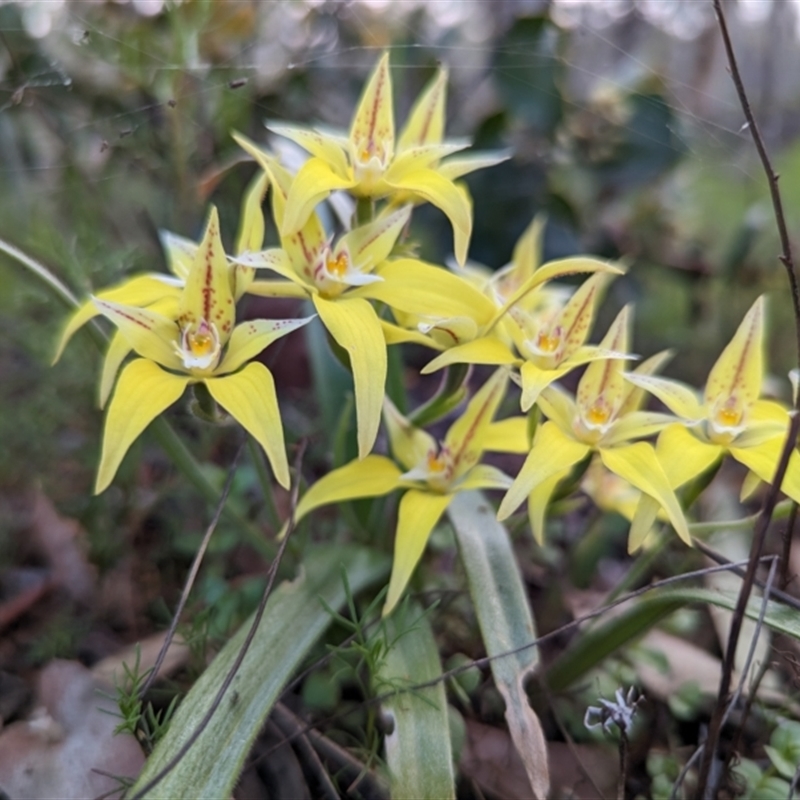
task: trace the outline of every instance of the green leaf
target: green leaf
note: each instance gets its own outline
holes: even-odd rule
[[[419,691],[407,691],[393,696],[384,702],[383,707],[394,723],[394,729],[385,739],[386,757],[391,779],[391,797],[396,798],[415,798],[435,800],[455,797],[454,773],[448,710],[443,681]],[[394,642],[377,674],[381,692],[388,688],[401,689],[406,685],[412,685],[437,679],[442,673],[438,650],[427,618],[418,605],[408,603],[400,605],[385,623],[388,640]]]
[[[447,512],[454,529],[487,654],[494,657],[529,645],[538,637],[507,530],[496,519],[494,511],[480,492],[471,491],[457,494],[453,499]],[[506,704],[505,715],[513,741],[523,761],[535,796],[545,798],[549,790],[549,775],[545,739],[538,719],[530,706],[525,689],[526,681],[538,664],[538,648],[528,647],[519,651],[490,661],[495,683]]]
[[[559,87],[561,75],[561,63],[558,57],[558,29],[545,17],[519,18],[496,48],[493,57],[493,77],[503,100],[513,114],[542,134],[552,133],[560,121],[563,113],[563,100]]]
[[[230,796],[252,744],[265,722],[273,705],[296,668],[333,619],[323,606],[323,601],[333,608],[341,607],[346,599],[341,570],[344,564],[351,592],[358,592],[367,585],[386,579],[389,567],[388,559],[362,548],[337,546],[317,547],[305,557],[303,569],[295,580],[282,583],[269,599],[263,618],[247,653],[219,708],[193,745],[172,770],[144,797],[161,798],[226,798]],[[151,755],[130,794],[134,795],[170,762],[197,728],[236,658],[252,622],[252,616],[225,646],[186,696],[172,720],[169,732]]]
[[[676,132],[676,125],[672,108],[662,95],[655,92],[647,93],[633,93],[625,99],[630,111],[630,117],[626,122],[623,130],[624,138],[611,159],[598,166],[597,170],[601,180],[616,187],[629,187],[646,183],[652,180],[675,164],[687,148]]]
[[[730,610],[735,609],[738,593],[734,591],[724,591],[692,586],[679,587],[659,587],[632,601],[633,607],[627,609],[608,622],[594,626],[583,634],[577,642],[551,664],[546,676],[547,685],[553,691],[558,692],[566,689],[603,661],[609,655],[620,647],[633,641],[655,626],[665,616],[686,605],[707,603]],[[764,622],[770,628],[800,640],[800,616],[795,609],[774,601],[768,601]],[[759,619],[763,600],[754,596],[748,603],[746,614],[750,619]]]

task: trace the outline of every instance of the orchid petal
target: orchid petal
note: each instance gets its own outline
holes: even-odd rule
[[[599,398],[603,398],[617,413],[624,397],[625,385],[622,370],[622,361],[618,359],[605,359],[590,362],[578,385],[576,400],[579,409],[589,409]],[[630,306],[626,305],[620,312],[612,323],[606,335],[601,342],[600,347],[614,351],[627,353],[630,321]]]
[[[265,195],[269,187],[270,182],[268,173],[260,171],[252,180],[245,193],[240,214],[240,227],[237,236],[234,251],[237,255],[246,252],[252,252],[260,250],[263,246],[265,231],[265,222],[262,207]]]
[[[443,349],[441,344],[437,342],[428,335],[422,333],[417,330],[403,328],[397,325],[382,319],[380,321],[386,343],[390,345],[405,343],[414,343],[434,349],[439,350]]]
[[[563,330],[562,336],[563,342],[562,360],[566,360],[579,351],[588,336],[591,329],[598,300],[609,279],[606,273],[592,274],[575,292],[558,315],[558,324]]]
[[[710,468],[722,455],[724,450],[721,446],[702,441],[692,434],[684,425],[676,423],[667,427],[660,433],[656,446],[656,454],[673,488],[678,488]]]
[[[650,532],[657,518],[660,507],[659,502],[648,494],[642,493],[631,523],[627,545],[628,553],[632,554],[641,548]]]
[[[456,487],[457,491],[465,491],[475,489],[491,489],[508,490],[513,483],[513,479],[498,468],[494,466],[486,464],[477,464],[469,470],[457,483]]]
[[[526,228],[515,244],[512,257],[511,265],[517,279],[517,286],[523,286],[533,275],[541,263],[543,244],[543,237],[546,224],[546,217],[542,214],[537,214]]]
[[[624,374],[626,380],[653,395],[665,405],[677,416],[685,420],[697,421],[705,418],[705,413],[695,391],[686,385],[670,379],[649,375],[641,375],[634,372]]]
[[[558,386],[551,385],[542,390],[537,403],[543,414],[558,425],[564,433],[570,432],[578,413],[577,407],[573,398]]]
[[[444,212],[450,221],[454,232],[454,250],[457,263],[462,266],[465,261],[472,228],[472,220],[471,201],[465,188],[443,177],[433,169],[421,169],[416,171],[403,174],[399,176],[394,175],[390,184],[393,189],[410,192],[421,197]]]
[[[494,151],[481,151],[447,159],[438,165],[437,172],[448,180],[454,181],[470,173],[499,164],[510,159],[513,155],[510,150],[498,150]]]
[[[222,361],[214,372],[215,376],[229,373],[235,371],[246,362],[254,358],[273,342],[310,322],[315,316],[310,316],[305,318],[295,319],[257,319],[244,322],[235,327],[229,341],[227,351]]]
[[[398,509],[398,518],[394,549],[394,558],[386,601],[382,612],[384,617],[392,611],[403,593],[414,570],[421,557],[431,533],[452,499],[452,495],[440,494],[413,489],[409,489],[401,499]]]
[[[421,374],[429,374],[449,365],[457,363],[492,365],[513,365],[520,361],[506,344],[496,337],[488,336],[451,347],[436,357],[421,369]]]
[[[508,370],[501,368],[496,371],[472,397],[463,413],[449,428],[445,437],[444,444],[452,454],[454,466],[454,477],[457,478],[463,475],[478,462],[484,449],[483,440],[486,429],[490,425],[499,405],[503,399],[508,381]]]
[[[204,236],[199,246],[183,292],[181,296],[178,319],[183,328],[205,322],[216,327],[220,343],[224,345],[230,336],[235,318],[234,302],[228,264],[221,240],[217,210],[212,206]]]
[[[240,228],[237,237],[234,251],[237,255],[246,252],[260,251],[264,243],[265,223],[262,207],[263,200],[269,185],[269,175],[265,172],[259,172],[251,182],[246,192],[242,203]],[[234,299],[238,300],[243,294],[256,275],[252,268],[236,265],[234,269]]]
[[[429,335],[447,349],[475,340],[478,335],[479,329],[477,323],[470,317],[463,316],[459,317],[448,317],[436,318],[424,317],[418,318],[416,327],[420,331]],[[403,313],[395,310],[395,316],[399,318]]]
[[[501,502],[497,517],[501,521],[509,517],[536,487],[580,462],[591,451],[589,446],[566,436],[553,422],[545,422],[538,430],[533,446],[513,484]]]
[[[99,393],[99,408],[104,408],[112,390],[120,367],[132,349],[130,343],[118,329],[111,338],[103,362]]]
[[[343,236],[335,248],[334,257],[341,252],[349,253],[350,260],[360,270],[369,272],[386,260],[390,254],[402,230],[410,218],[411,206],[406,206],[396,211],[382,215],[372,222],[358,227]]]
[[[599,273],[590,277],[576,291],[561,315],[561,326],[570,333],[566,340],[580,344],[585,341],[591,321],[598,292],[608,279],[601,276],[624,274],[622,269],[600,260],[583,257],[576,257],[553,261],[541,266],[510,296],[496,313],[491,324],[496,324],[509,310],[544,283],[555,278],[578,273]]]
[[[386,346],[379,320],[372,306],[365,300],[358,298],[349,298],[330,301],[315,294],[313,301],[320,318],[336,342],[348,352],[354,381],[358,436],[359,457],[364,458],[372,448],[379,428],[387,371],[387,361]]]
[[[315,206],[335,190],[351,188],[355,185],[355,180],[341,177],[324,161],[312,156],[296,174],[287,198],[280,232],[284,249],[287,245],[282,239],[301,230],[311,215]]]
[[[163,370],[149,359],[136,359],[126,366],[121,373],[107,413],[99,468],[95,488],[95,494],[102,493],[111,482],[127,450],[152,420],[164,411],[181,397],[189,380],[188,376],[177,376]]]
[[[185,281],[193,264],[198,246],[196,242],[190,239],[165,230],[159,230],[158,234],[160,242],[165,254],[167,265],[170,271],[180,280],[181,284]]]
[[[748,470],[742,483],[739,496],[740,501],[744,502],[750,498],[759,488],[763,483],[759,477],[753,472]]]
[[[306,220],[301,223],[298,230],[288,235],[281,233],[281,244],[288,257],[296,275],[304,277],[309,284],[313,284],[313,270],[326,242],[325,229],[316,213],[308,213]],[[244,137],[234,135],[237,142],[254,157],[269,177],[272,187],[272,202],[273,216],[279,231],[283,231],[287,202],[295,179],[276,159],[262,151],[255,145]]]
[[[769,440],[757,446],[744,448],[732,446],[730,452],[733,458],[743,464],[767,484],[772,485],[785,442],[785,437],[777,437]],[[800,457],[795,450],[791,456],[780,490],[796,502],[800,502]]]
[[[511,453],[526,453],[530,450],[531,444],[529,438],[529,426],[527,417],[516,416],[500,421],[491,423],[487,428],[484,435],[484,450],[489,451]]]
[[[127,280],[112,288],[99,291],[95,297],[116,303],[123,303],[130,306],[148,306],[166,296],[179,296],[181,288],[180,282],[166,275],[144,274]],[[81,305],[70,317],[64,330],[61,335],[52,364],[58,361],[71,337],[85,324],[100,312],[91,298]]]
[[[709,374],[704,395],[704,400],[708,406],[712,406],[720,399],[724,400],[735,397],[742,406],[746,406],[759,398],[763,376],[764,297],[760,296],[755,302],[744,318],[731,341],[725,348]]]
[[[737,436],[732,444],[738,448],[746,448],[757,447],[765,442],[777,437],[785,439],[786,434],[789,424],[787,419],[786,421],[768,420],[761,422],[749,421],[745,430]]]
[[[355,499],[383,496],[399,487],[400,470],[391,460],[383,456],[370,454],[362,460],[353,461],[328,473],[314,483],[300,499],[294,513],[295,524],[316,508],[327,505]],[[279,539],[285,534],[286,525],[279,535]]]
[[[281,486],[288,489],[290,482],[289,470],[284,441],[283,429],[273,377],[267,368],[259,362],[252,362],[239,372],[221,377],[205,378],[204,382],[210,394],[219,405],[259,442],[264,450],[272,467],[276,479]]]
[[[279,247],[257,252],[245,252],[231,259],[234,264],[249,268],[269,270],[305,288],[310,291],[312,284],[308,282],[297,272],[287,251]],[[247,293],[252,293],[249,287]]]
[[[785,428],[788,427],[790,420],[788,409],[780,403],[771,400],[759,399],[752,404],[748,412],[748,422],[760,423],[763,422],[777,422]]]
[[[440,169],[438,162],[445,157],[469,147],[469,141],[450,141],[442,143],[415,146],[398,153],[387,170],[384,177],[386,182],[392,186],[396,180],[402,180],[405,175],[424,170],[431,169],[440,175]]]
[[[441,143],[444,136],[446,92],[448,76],[447,70],[441,67],[417,99],[399,136],[398,143],[398,152],[420,145]]]
[[[535,540],[540,546],[544,546],[545,536],[545,521],[546,511],[553,493],[559,483],[569,475],[570,469],[565,469],[551,476],[534,487],[528,497],[528,514],[532,532]]]
[[[394,128],[392,85],[389,69],[389,55],[386,51],[377,64],[364,89],[355,113],[349,134],[349,140],[355,151],[366,150],[371,154],[387,154],[390,158],[394,151]]]
[[[673,351],[669,350],[664,350],[640,363],[632,372],[638,375],[652,375],[660,371],[663,366],[672,358]],[[630,384],[626,388],[624,392],[624,399],[618,415],[622,416],[632,411],[639,410],[644,400],[645,392],[641,387]]]
[[[342,177],[347,177],[350,169],[345,152],[340,143],[334,138],[312,129],[281,125],[269,124],[268,129],[272,132],[289,139],[302,147],[315,157],[329,164],[334,171]]]
[[[233,138],[259,165],[268,177],[272,187],[272,205],[275,222],[279,230],[281,230],[285,211],[286,200],[294,177],[270,154],[266,152],[248,138],[240,134],[234,133]]]
[[[394,308],[407,313],[435,318],[462,317],[472,318],[480,326],[486,324],[494,313],[495,307],[492,301],[464,279],[441,268],[413,259],[400,259],[384,263],[375,273],[384,278],[383,283],[357,290],[359,295],[381,301]]]
[[[304,288],[304,284],[296,283],[289,281],[255,280],[247,289],[247,294],[263,297],[275,297],[304,298],[308,297],[309,291]]]
[[[424,461],[429,453],[437,451],[437,442],[430,434],[415,426],[405,417],[398,410],[387,396],[384,400],[383,414],[389,438],[391,453],[407,470],[411,470]]]
[[[123,305],[94,297],[94,302],[99,312],[113,323],[135,351],[140,355],[171,369],[183,370],[182,362],[174,349],[179,337],[178,325],[171,319],[164,315],[148,309]]]
[[[521,401],[521,411],[526,412],[538,401],[543,390],[576,367],[572,364],[567,364],[559,368],[550,370],[542,369],[532,362],[526,361],[520,366],[520,374],[522,390]]]
[[[603,446],[614,446],[635,439],[648,437],[662,430],[666,427],[676,422],[675,416],[658,412],[632,411],[625,415],[618,417],[602,440]]]
[[[600,456],[605,466],[638,489],[654,498],[666,512],[671,523],[682,540],[691,547],[691,538],[683,511],[652,445],[641,441],[633,444],[621,447],[600,449]]]

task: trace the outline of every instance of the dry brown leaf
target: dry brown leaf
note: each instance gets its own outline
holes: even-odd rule
[[[41,673],[38,695],[39,707],[30,719],[10,725],[0,733],[0,789],[12,800],[27,800],[31,798],[58,798],[62,800],[77,800],[97,797],[113,791],[108,797],[120,798],[122,785],[109,775],[131,778],[137,776],[144,762],[144,756],[135,738],[127,734],[113,735],[118,720],[116,703],[104,694],[112,691],[111,687],[96,680],[92,673],[77,662],[53,661]]]
[[[41,552],[50,567],[53,583],[62,588],[75,600],[84,604],[89,604],[93,598],[96,580],[96,569],[87,561],[85,541],[87,535],[77,521],[60,516],[50,500],[40,488],[34,492],[30,526],[30,536],[35,545]]]
[[[508,732],[468,719],[466,723],[467,739],[461,756],[460,767],[462,774],[476,782],[483,792],[507,800],[531,800],[531,790],[525,767]],[[571,749],[566,743],[548,742],[547,746],[550,769],[551,797],[569,796],[589,800],[614,796],[618,779],[618,759],[616,751],[600,745],[575,745]],[[592,781],[586,778],[584,772],[591,775]],[[600,792],[594,789],[592,780]]]

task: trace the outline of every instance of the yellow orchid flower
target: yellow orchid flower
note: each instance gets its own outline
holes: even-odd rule
[[[511,308],[510,315],[517,324],[517,328],[511,331],[517,348],[524,360],[520,367],[519,380],[522,388],[521,409],[526,412],[536,403],[541,392],[548,386],[576,368],[594,360],[611,358],[616,354],[602,347],[584,344],[591,330],[597,302],[608,279],[606,274],[595,274],[586,280],[574,293],[563,307],[552,308],[550,312],[528,312],[520,308]]]
[[[442,210],[448,217],[453,227],[456,259],[461,264],[465,260],[472,226],[471,201],[465,188],[453,181],[469,172],[498,163],[507,158],[506,154],[485,153],[441,161],[443,158],[468,147],[468,142],[443,142],[447,73],[442,69],[422,94],[411,111],[407,124],[396,141],[389,57],[387,52],[380,60],[368,81],[358,105],[347,137],[296,127],[272,125],[271,130],[290,139],[312,154],[298,172],[292,184],[281,229],[285,236],[301,230],[316,205],[335,190],[346,190],[357,196],[378,198],[392,196],[398,202],[429,202]]]
[[[605,467],[657,502],[684,541],[690,542],[687,524],[680,505],[651,444],[637,440],[657,432],[674,420],[670,415],[637,410],[638,397],[629,393],[623,372],[628,345],[629,306],[625,306],[612,324],[600,347],[620,356],[591,362],[579,382],[575,399],[556,387],[550,385],[541,392],[538,403],[548,420],[538,427],[531,449],[516,479],[500,505],[498,519],[506,519],[527,497],[533,534],[542,543],[544,534],[544,512],[552,492],[568,470],[596,451]]]
[[[253,281],[248,288],[248,292],[265,296],[296,295],[309,297],[332,338],[349,354],[355,389],[359,455],[362,459],[371,451],[379,428],[387,370],[387,345],[411,338],[394,336],[391,324],[379,318],[370,301],[383,303],[398,313],[441,313],[474,317],[486,322],[496,312],[491,301],[459,277],[444,270],[411,258],[389,260],[389,256],[411,213],[411,205],[382,214],[374,221],[351,230],[335,241],[328,237],[317,214],[312,212],[301,229],[292,235],[281,234],[281,248],[242,254],[233,261],[241,265],[270,270],[282,277],[283,281]],[[284,220],[293,181],[291,173],[245,138],[237,135],[236,140],[258,162],[270,179],[273,213],[280,229]]]
[[[788,411],[777,402],[762,399],[765,301],[763,296],[757,299],[711,370],[702,396],[680,382],[660,377],[630,374],[626,378],[638,387],[651,393],[667,406],[681,421],[666,427],[659,435],[656,451],[673,488],[678,488],[707,470],[727,453],[745,466],[761,481],[771,484],[789,425]],[[794,500],[800,502],[800,458],[795,451],[792,455],[781,489]],[[642,528],[647,527],[647,519],[653,515],[646,505],[640,511]],[[640,536],[631,545],[635,548],[640,542]],[[745,485],[752,489],[752,480]]]
[[[151,421],[181,397],[189,384],[203,383],[212,398],[247,430],[264,448],[279,484],[288,488],[289,476],[279,409],[272,375],[263,364],[252,362],[244,366],[270,343],[307,323],[311,318],[295,320],[252,320],[235,326],[234,296],[229,268],[220,237],[217,211],[212,208],[204,236],[197,250],[173,316],[167,316],[151,309],[125,305],[97,297],[93,299],[99,312],[113,322],[129,347],[139,356],[123,368],[108,410],[95,492],[100,493],[110,484],[123,457],[133,442]]]
[[[198,243],[167,231],[161,231],[159,235],[171,275],[148,273],[134,276],[109,289],[101,290],[83,304],[70,316],[60,337],[52,364],[57,363],[70,339],[82,326],[101,313],[95,303],[95,299],[137,307],[149,307],[168,316],[177,303],[197,253]],[[240,228],[236,239],[235,252],[258,249],[262,246],[265,226],[261,205],[268,185],[268,176],[260,174],[254,178],[245,194],[242,204]],[[132,349],[123,335],[118,332],[112,338],[104,361],[100,386],[99,407],[103,408],[110,394],[119,368]],[[234,299],[238,300],[253,280],[254,270],[234,265],[229,273]]]
[[[462,321],[444,317],[436,323],[439,329],[450,333],[453,340],[449,347],[421,369],[424,375],[454,363],[495,364],[520,364],[523,389],[523,410],[529,410],[543,387],[572,369],[593,359],[611,356],[597,347],[582,348],[592,320],[594,304],[600,288],[607,276],[622,274],[622,270],[612,264],[588,257],[572,257],[549,262],[534,271],[498,307],[492,302],[493,311],[486,320],[475,320],[472,329],[465,326]],[[549,316],[544,313],[536,298],[546,283],[557,278],[579,273],[594,273],[575,293],[566,306]],[[507,342],[509,335],[525,360],[518,357]],[[502,332],[497,328],[502,321],[508,323]],[[525,306],[536,311],[522,311]]]
[[[464,266],[464,276],[492,298],[498,307],[502,307],[508,299],[527,283],[534,273],[542,264],[543,237],[546,221],[545,215],[537,214],[523,232],[515,244],[510,262],[497,270],[470,261]],[[517,307],[534,314],[550,312],[562,307],[572,294],[572,288],[564,285],[549,284],[541,287],[535,292],[530,292],[517,302]]]
[[[483,443],[487,429],[503,397],[507,384],[507,370],[499,369],[471,399],[464,412],[451,426],[442,441],[438,442],[429,434],[413,425],[399,413],[389,400],[385,400],[384,413],[393,459],[374,454],[332,471],[312,485],[297,505],[294,519],[299,520],[313,510],[324,505],[352,499],[385,495],[396,489],[406,490],[399,504],[392,572],[383,614],[389,614],[400,598],[424,550],[431,532],[445,511],[455,493],[472,489],[507,489],[511,484],[511,478],[492,466],[479,463],[484,448]]]

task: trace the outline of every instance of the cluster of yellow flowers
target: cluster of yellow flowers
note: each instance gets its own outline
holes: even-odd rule
[[[99,313],[116,325],[101,376],[101,406],[109,399],[96,492],[108,487],[126,451],[147,425],[195,384],[262,444],[279,483],[286,488],[290,478],[273,375],[255,357],[272,342],[315,319],[235,321],[235,303],[244,294],[307,298],[333,339],[348,353],[354,381],[359,458],[319,479],[298,502],[297,520],[321,505],[405,490],[399,506],[393,568],[384,613],[390,612],[402,594],[434,528],[456,492],[472,489],[504,489],[498,517],[504,519],[527,499],[533,535],[543,541],[545,508],[559,482],[583,473],[589,494],[610,472],[636,491],[616,506],[631,518],[630,549],[640,547],[658,514],[667,519],[686,543],[692,542],[677,491],[729,453],[751,471],[745,489],[771,480],[788,427],[788,409],[762,398],[764,301],[759,297],[711,371],[704,394],[655,375],[670,355],[662,352],[629,370],[630,307],[624,307],[599,345],[587,345],[596,306],[606,284],[623,270],[603,261],[583,256],[540,264],[542,220],[534,220],[516,245],[511,263],[495,273],[465,264],[472,224],[471,200],[459,177],[505,159],[505,153],[457,154],[469,145],[444,140],[446,72],[441,70],[416,102],[399,136],[395,134],[389,57],[384,54],[367,83],[347,135],[283,126],[271,129],[308,151],[309,157],[294,175],[274,155],[241,136],[234,137],[260,167],[243,200],[240,228],[232,255],[223,251],[216,210],[212,209],[200,244],[166,233],[163,241],[172,275],[143,274],[93,296],[69,320],[56,356],[78,328]],[[408,420],[385,397],[388,344],[420,343],[438,352],[423,373],[462,363],[498,366],[439,442]],[[396,253],[414,206],[428,201],[443,211],[452,223],[457,269],[453,271]],[[359,223],[336,238],[327,232],[315,208],[335,190],[357,197]],[[547,419],[533,428],[526,416],[493,421],[510,381],[521,386],[521,411],[536,409]],[[480,460],[485,451],[528,453],[516,479]],[[263,201],[268,192],[281,247],[264,250]],[[794,453],[782,489],[800,502],[800,463]],[[574,398],[556,384],[567,372],[585,366]],[[382,416],[388,433],[392,457],[372,454]],[[575,273],[589,276],[574,291],[551,281]],[[658,398],[671,413],[641,410],[646,391]]]

